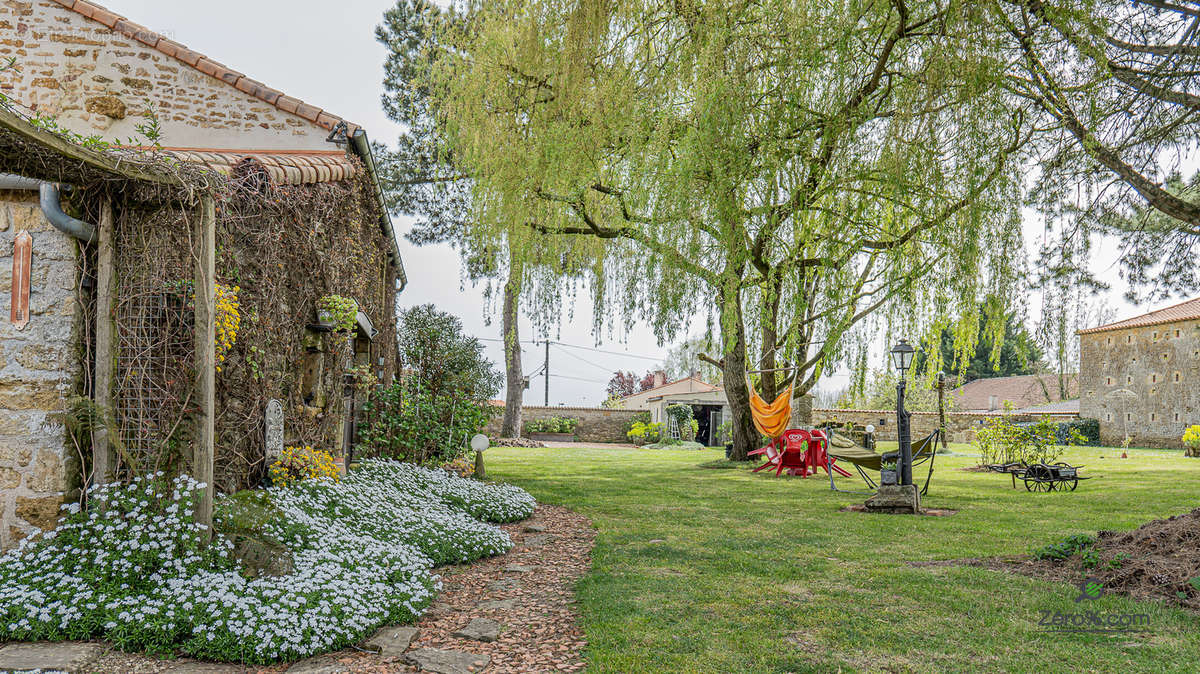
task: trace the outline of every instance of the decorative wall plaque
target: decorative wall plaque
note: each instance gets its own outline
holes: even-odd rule
[[[24,328],[29,321],[30,279],[31,269],[32,239],[28,231],[22,231],[14,238],[11,292],[11,304],[10,321],[19,330]]]
[[[265,452],[268,463],[274,462],[282,453],[284,446],[284,430],[283,409],[280,401],[272,399],[267,403],[265,415]]]

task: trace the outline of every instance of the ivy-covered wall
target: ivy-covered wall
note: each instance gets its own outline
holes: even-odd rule
[[[395,270],[387,259],[390,246],[379,226],[380,212],[364,170],[350,181],[297,186],[239,185],[235,179],[218,197],[216,250],[218,354],[216,401],[215,483],[222,492],[260,484],[266,474],[265,409],[272,398],[283,403],[285,445],[309,445],[342,455],[352,401],[356,408],[375,378],[388,383],[395,372]],[[191,247],[195,213],[169,208],[125,209],[119,216],[117,251],[120,269],[117,335],[140,329],[137,314],[121,315],[120,303],[147,289],[166,288],[169,295],[192,278]],[[189,424],[194,407],[187,398],[194,370],[177,382],[171,378],[168,366],[162,392],[176,410],[154,424],[163,441],[160,454],[150,459],[158,469],[187,470],[193,430]],[[329,294],[353,299],[377,332],[371,340],[360,327],[348,332],[318,327],[317,302]],[[146,395],[147,385],[121,390],[131,371],[145,371],[143,366],[118,367],[117,426],[122,426],[121,411],[130,396]],[[347,377],[347,371],[356,366],[357,377]]]

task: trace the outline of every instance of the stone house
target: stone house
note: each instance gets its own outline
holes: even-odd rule
[[[393,377],[396,361],[394,306],[406,280],[393,229],[381,197],[365,130],[336,115],[297,100],[90,2],[79,0],[16,0],[0,4],[0,289],[9,319],[0,322],[0,549],[55,523],[61,502],[82,498],[80,487],[155,469],[187,471],[227,492],[262,482],[269,454],[281,444],[312,444],[343,454],[352,447],[355,415],[364,391]],[[323,321],[317,305],[331,298],[351,301],[347,323]]]
[[[1080,416],[1099,420],[1102,443],[1119,446],[1127,435],[1134,446],[1181,447],[1181,435],[1187,427],[1200,422],[1200,298],[1195,298],[1163,309],[1113,323],[1080,330]]]

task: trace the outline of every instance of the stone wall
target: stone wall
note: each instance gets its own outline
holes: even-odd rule
[[[862,426],[869,424],[875,426],[876,437],[881,440],[897,440],[896,411],[830,409],[812,409],[812,424],[819,425],[831,422],[839,424],[851,423]],[[1002,413],[972,413],[950,412],[945,415],[949,442],[974,442],[975,431],[988,420],[1002,415]],[[913,440],[918,439],[931,433],[939,427],[939,415],[935,412],[913,412],[911,418]],[[1068,421],[1078,417],[1073,414],[1011,415],[1015,422],[1031,422],[1045,416],[1057,421]]]
[[[0,90],[24,106],[54,118],[63,127],[85,135],[98,134],[108,140],[141,136],[135,127],[145,121],[142,116],[152,103],[163,129],[162,146],[221,149],[232,148],[330,150],[332,145],[324,141],[328,132],[305,119],[273,106],[154,48],[113,31],[100,22],[85,17],[50,0],[11,0],[0,3],[0,62],[15,56],[19,68],[0,72]],[[169,27],[161,27],[170,38]]]
[[[35,530],[54,527],[65,492],[77,485],[78,464],[74,450],[66,448],[66,436],[62,418],[65,402],[77,385],[82,367],[77,343],[82,317],[75,291],[77,282],[77,246],[74,240],[54,229],[42,216],[33,193],[0,193],[0,331],[0,549],[7,549]],[[23,330],[16,330],[10,321],[13,239],[20,231],[28,231],[33,239],[30,296],[30,321]]]
[[[575,434],[580,442],[627,443],[626,433],[640,410],[578,407],[538,407],[524,406],[522,412],[523,422],[554,417],[567,417],[579,419]],[[498,413],[485,428],[484,432],[491,437],[498,437],[502,421],[502,413]]]
[[[1200,322],[1194,320],[1080,335],[1081,359],[1080,392],[1081,417],[1099,419],[1102,442],[1107,445],[1121,445],[1127,431],[1133,446],[1180,447],[1182,434],[1188,426],[1200,423]]]

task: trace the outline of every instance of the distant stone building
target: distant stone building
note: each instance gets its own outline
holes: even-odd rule
[[[1127,434],[1135,446],[1179,447],[1184,429],[1200,420],[1200,299],[1196,298],[1170,307],[1125,320],[1079,331],[1081,362],[1080,372],[1081,417],[1099,419],[1103,444],[1118,445]]]

